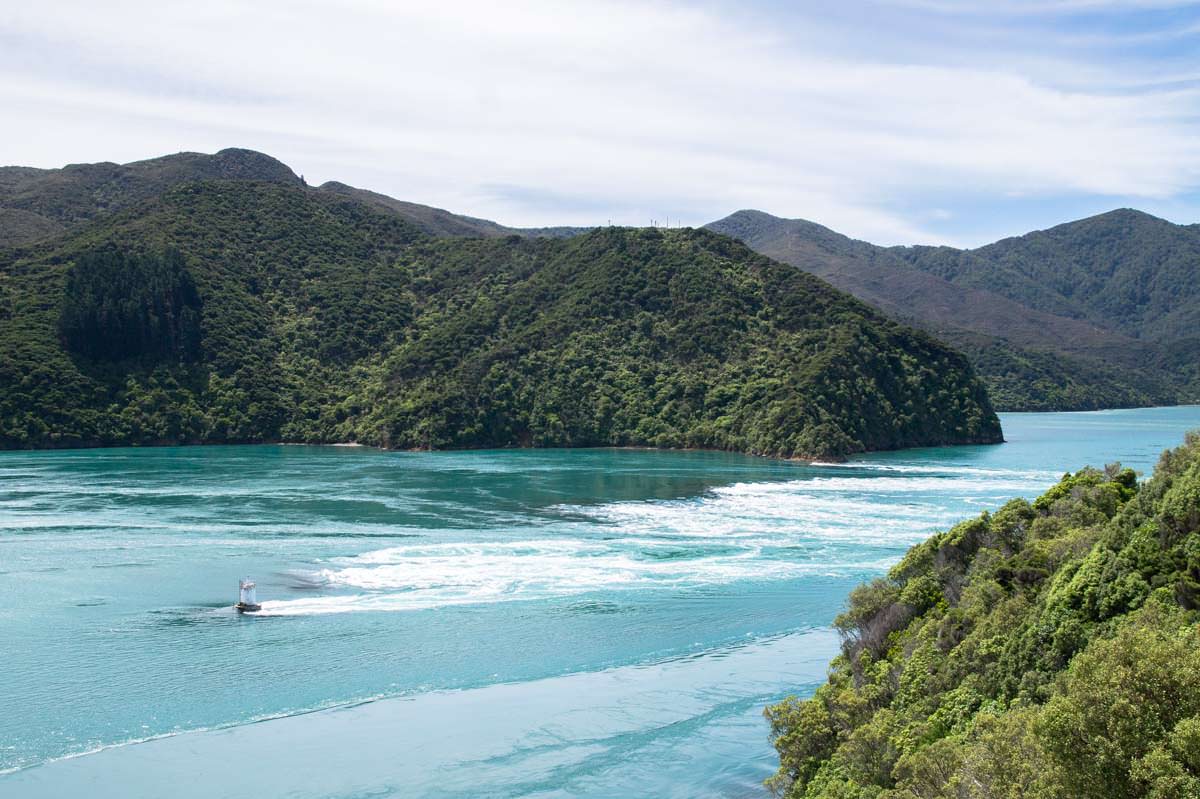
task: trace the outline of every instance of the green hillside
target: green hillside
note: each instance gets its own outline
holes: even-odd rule
[[[938,248],[893,248],[913,267],[945,279],[958,286],[985,289],[1033,309],[1084,322],[1137,341],[1133,356],[1114,359],[1124,369],[1162,379],[1175,389],[1179,402],[1200,402],[1200,264],[1200,225],[1178,225],[1132,209],[1118,210],[1000,241],[975,250],[961,251]]]
[[[1152,479],[1139,486],[1132,471],[1115,466],[1071,474],[1033,503],[1018,499],[915,546],[886,577],[856,589],[835,623],[843,637],[843,653],[832,663],[829,679],[810,700],[787,700],[767,710],[782,766],[770,786],[784,797],[920,799],[1120,799],[1136,797],[1175,799],[1200,796],[1200,435],[1192,433],[1181,448],[1164,454]]]
[[[897,250],[913,265],[960,285],[984,287],[1029,307],[1080,319],[1142,339],[1162,339],[1168,337],[1195,337],[1200,320],[1200,225],[1178,225],[1132,209],[1121,209],[1005,240],[974,250],[963,251],[918,247]]]
[[[1200,340],[1188,325],[1200,309],[1193,285],[1200,262],[1196,226],[1179,226],[1136,212],[1115,212],[970,251],[941,247],[882,247],[850,239],[806,220],[781,219],[758,211],[740,211],[706,227],[742,240],[759,252],[816,274],[899,320],[925,330],[967,354],[1000,410],[1080,410],[1200,401]]]
[[[706,227],[741,240],[762,254],[809,271],[874,306],[901,323],[920,328],[965,354],[1001,410],[1080,410],[1200,401],[1200,335],[1193,333],[1200,309],[1193,278],[1200,260],[1197,226],[1179,226],[1133,211],[1114,212],[969,251],[940,247],[884,248],[848,238],[811,222],[781,219],[756,211],[741,211]],[[129,164],[78,164],[55,170],[0,166],[0,247],[34,247],[82,235],[88,228],[181,186],[203,180],[261,181],[305,189],[302,179],[272,157],[248,150],[228,149],[213,155],[182,153]],[[352,200],[414,226],[422,234],[449,238],[570,237],[587,231],[570,227],[519,229],[394,198],[330,181],[308,192],[333,201]]]
[[[542,237],[434,238],[389,209],[290,181],[220,180],[186,183],[54,237],[0,255],[0,445],[30,447],[182,442],[347,441],[401,448],[630,445],[715,448],[785,456],[835,456],[864,449],[1000,440],[999,423],[964,358],[925,335],[897,324],[812,276],[754,254],[739,243],[701,230],[603,229],[568,239]]]

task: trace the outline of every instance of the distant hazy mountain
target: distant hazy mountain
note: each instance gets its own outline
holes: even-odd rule
[[[1197,362],[1200,350],[1195,324],[1200,314],[1200,227],[1180,226],[1134,211],[1117,211],[968,251],[944,247],[880,247],[846,237],[809,221],[781,219],[758,211],[740,211],[706,227],[740,239],[759,252],[810,271],[892,315],[927,330],[968,353],[1001,409],[1078,409],[1196,401],[1200,396]]]
[[[321,184],[319,190],[351,197],[379,208],[393,212],[420,228],[425,233],[435,236],[492,237],[515,235],[542,237],[567,237],[593,229],[574,227],[522,228],[508,227],[492,221],[453,213],[445,210],[399,200],[372,191],[356,188],[334,181]]]
[[[1121,209],[966,251],[945,248],[915,247],[896,250],[911,265],[961,286],[983,288],[1001,294],[1026,306],[1057,315],[1079,319],[1141,339],[1159,341],[1200,335],[1200,225],[1178,225],[1136,210]]]
[[[59,169],[40,169],[16,166],[0,167],[0,246],[18,246],[49,238],[93,220],[123,210],[181,184],[205,180],[250,180],[302,186],[302,179],[278,159],[252,150],[229,148],[214,154],[180,153],[122,165],[113,163],[75,164]],[[348,196],[394,213],[432,236],[494,237],[512,235],[562,237],[584,232],[584,228],[519,229],[393,198],[337,182],[330,182],[308,190]]]

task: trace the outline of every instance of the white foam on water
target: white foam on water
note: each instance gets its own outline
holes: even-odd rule
[[[1010,494],[1031,489],[1040,490],[1056,478],[1049,479],[1032,474],[1005,472],[993,476],[981,475],[951,475],[940,477],[921,471],[931,476],[915,477],[892,476],[830,477],[819,476],[809,479],[775,483],[741,483],[716,489],[716,493],[790,493],[800,490],[811,492],[835,492],[853,495],[871,495],[935,493],[941,495],[968,495],[974,493]]]
[[[1055,481],[1062,477],[1061,473],[1050,470],[1019,470],[949,465],[931,465],[896,462],[882,462],[854,461],[838,463],[814,463],[813,466],[860,471],[865,473],[892,472],[911,474],[933,474],[950,476],[968,475],[1042,481],[1048,480]]]
[[[717,488],[701,499],[615,503],[599,506],[570,506],[568,510],[620,528],[624,532],[659,538],[739,540],[755,540],[783,546],[818,541],[891,547],[911,544],[974,513],[972,508],[998,505],[1015,495],[1035,496],[1054,481],[1044,473],[999,472],[991,477],[972,473],[943,477],[927,476],[900,477],[895,473],[857,477],[824,477],[773,483],[740,483]]]
[[[576,540],[433,545],[388,548],[345,559],[312,575],[330,588],[355,589],[359,593],[263,602],[259,615],[308,615],[345,612],[421,610],[445,606],[556,598],[588,593],[650,588],[683,588],[752,579],[769,580],[875,571],[888,566],[879,559],[787,560],[764,557],[762,545],[733,548],[720,554],[706,555],[702,549],[679,558],[657,557],[638,540],[610,543]]]
[[[416,542],[331,560],[305,578],[342,594],[264,602],[262,615],[304,615],[342,612],[419,610],[442,606],[556,598],[588,593],[643,589],[679,589],[747,580],[772,581],[819,575],[858,576],[887,569],[909,546],[973,513],[972,508],[994,506],[1016,494],[1036,495],[1054,480],[1047,473],[963,470],[941,477],[922,467],[905,477],[892,468],[857,476],[825,476],[775,483],[741,483],[718,488],[700,497],[671,500],[617,502],[595,506],[565,505],[557,508],[570,521],[545,529],[546,537],[445,543]]]

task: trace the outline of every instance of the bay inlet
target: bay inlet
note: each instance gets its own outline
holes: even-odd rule
[[[1009,444],[873,453],[840,465],[811,465],[706,452],[568,450],[396,453],[357,448],[247,446],[0,453],[0,686],[0,794],[19,796],[365,796],[762,796],[761,782],[776,766],[761,708],[785,694],[812,691],[838,647],[829,625],[853,585],[881,573],[924,536],[1016,496],[1034,497],[1068,470],[1118,461],[1148,473],[1160,452],[1200,425],[1200,407],[1001,416]],[[239,576],[255,577],[263,614],[240,618],[233,610]]]

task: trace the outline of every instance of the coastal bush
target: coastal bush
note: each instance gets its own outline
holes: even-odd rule
[[[1018,499],[915,546],[886,576],[854,590],[835,624],[843,636],[843,653],[831,664],[829,680],[809,699],[790,698],[766,710],[781,767],[767,785],[780,797],[981,798],[1196,797],[1200,781],[1200,618],[1195,601],[1200,572],[1200,435],[1190,434],[1182,446],[1163,455],[1153,477],[1139,486],[1133,471],[1115,466],[1070,473],[1031,504]]]

